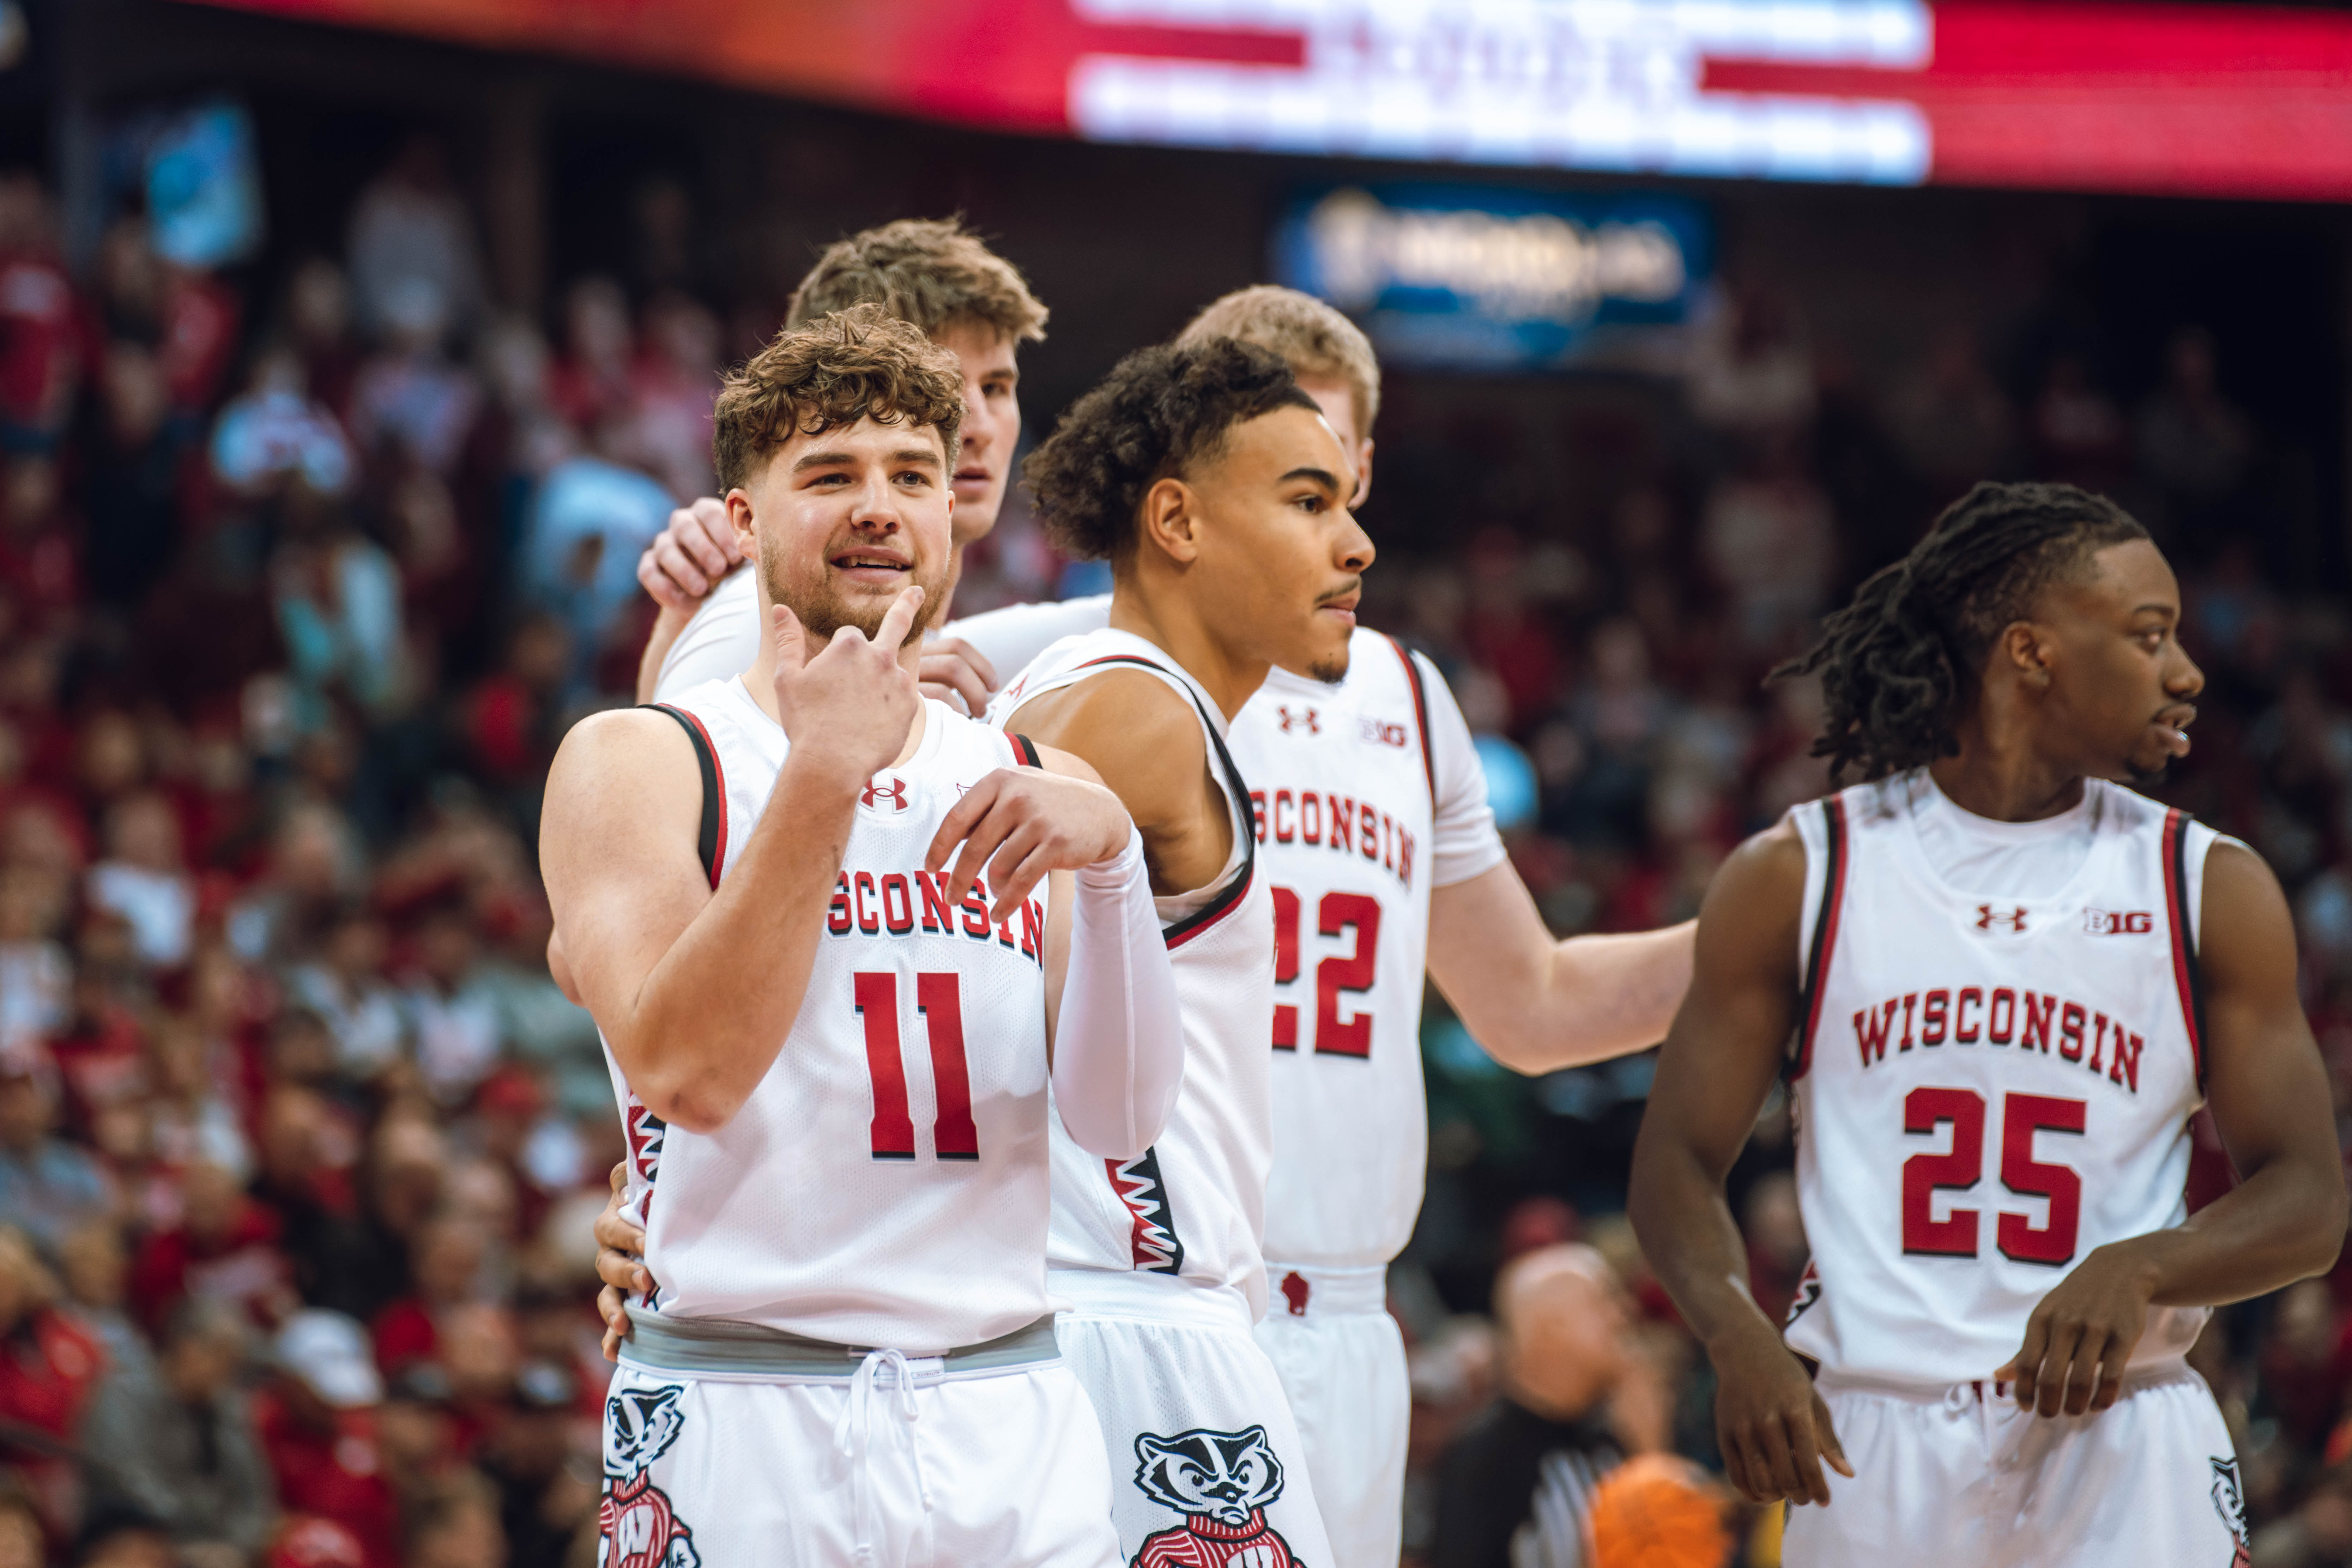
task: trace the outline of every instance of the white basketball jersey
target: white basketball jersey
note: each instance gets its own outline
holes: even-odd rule
[[[1329,686],[1276,668],[1234,724],[1234,752],[1251,789],[1263,872],[1271,883],[1276,942],[1275,1002],[1270,1029],[1276,1157],[1267,1194],[1265,1251],[1271,1262],[1337,1268],[1385,1266],[1409,1240],[1425,1185],[1426,1114],[1419,1039],[1433,860],[1438,771],[1431,721],[1432,697],[1452,707],[1441,682],[1387,636],[1359,628],[1345,680]]]
[[[629,1144],[626,1203],[645,1226],[646,1263],[660,1287],[649,1306],[664,1314],[748,1321],[837,1343],[933,1353],[1000,1337],[1048,1311],[1045,1268],[1049,1200],[1048,1086],[1044,973],[1045,886],[1004,924],[991,925],[984,886],[953,906],[945,901],[947,875],[922,868],[932,834],[965,789],[1019,759],[1009,737],[929,700],[920,746],[908,763],[875,774],[861,797],[802,1007],[767,1074],[727,1126],[706,1135],[663,1124],[637,1100],[611,1063]],[[707,742],[706,796],[720,803],[704,846],[714,888],[734,870],[728,853],[758,826],[789,747],[784,733],[734,678],[696,686],[674,703]]]
[[[1273,991],[1272,898],[1256,868],[1245,787],[1228,752],[1224,718],[1201,688],[1157,647],[1138,637],[1107,628],[1055,643],[1003,690],[990,710],[991,721],[1002,725],[1034,697],[1115,670],[1141,670],[1175,689],[1195,710],[1207,738],[1210,765],[1231,812],[1234,847],[1222,876],[1208,888],[1180,898],[1157,900],[1173,968],[1185,1041],[1184,1074],[1175,1106],[1158,1142],[1135,1161],[1108,1161],[1081,1150],[1054,1121],[1051,1263],[1055,1268],[1169,1274],[1196,1284],[1238,1288],[1255,1317],[1264,1315],[1266,1290],[1261,1243],[1272,1139],[1265,1028]]]
[[[2048,896],[1947,886],[1922,850],[1910,803],[1929,783],[1917,772],[1853,788],[1790,813],[1807,849],[1808,880],[1801,952],[1806,984],[1790,1066],[1798,1126],[1797,1184],[1813,1261],[1791,1310],[1787,1342],[1838,1373],[1931,1386],[1986,1378],[2019,1351],[2030,1312],[2076,1262],[2100,1245],[2175,1226],[2185,1217],[2190,1117],[2201,1103],[2196,932],[2209,829],[2114,784],[2086,780],[2092,846],[2072,879]],[[2155,1308],[2133,1359],[2142,1363],[2184,1354],[2208,1316],[2203,1309]]]

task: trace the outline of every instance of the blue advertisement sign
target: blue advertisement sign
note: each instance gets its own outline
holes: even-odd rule
[[[1608,341],[1685,321],[1714,267],[1713,227],[1707,210],[1695,200],[1662,195],[1551,194],[1437,184],[1383,184],[1318,189],[1296,200],[1276,227],[1273,260],[1276,279],[1336,304],[1361,323],[1384,357],[1402,363],[1468,369],[1531,369],[1578,364]]]

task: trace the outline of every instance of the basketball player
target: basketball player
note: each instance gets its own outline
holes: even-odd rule
[[[1273,889],[1257,870],[1251,800],[1226,743],[1229,724],[1277,664],[1338,679],[1346,670],[1361,574],[1375,552],[1345,505],[1356,486],[1349,453],[1278,355],[1222,338],[1133,353],[1075,405],[1024,468],[1045,529],[1064,554],[1110,562],[1115,584],[1108,626],[1054,643],[996,698],[989,720],[1086,758],[1126,805],[1142,832],[1175,975],[1185,1040],[1184,1082],[1162,1137],[1139,1160],[1106,1162],[1055,1140],[1051,1265],[1065,1347],[1100,1417],[1112,1461],[1134,1484],[1114,1487],[1112,1514],[1129,1561],[1149,1565],[1242,1561],[1274,1568],[1334,1561],[1279,1374],[1252,1335],[1267,1299],[1261,1240],[1273,1135],[1265,1023],[1273,1013],[1276,947]]]
[[[1133,822],[1084,764],[918,697],[914,635],[947,575],[961,382],[954,357],[868,305],[782,335],[725,385],[714,408],[716,464],[773,629],[747,671],[693,688],[664,709],[598,715],[569,734],[549,776],[541,852],[569,973],[604,1032],[630,1146],[628,1195],[662,1289],[642,1299],[606,1409],[602,1561],[653,1567],[760,1561],[1107,1564],[1116,1560],[1100,1427],[1056,1349],[1045,1279],[1050,1124],[1074,1147],[1113,1161],[1145,1153],[1165,1121],[1183,1068],[1174,987]]]
[[[2145,530],[2109,501],[2064,486],[1982,484],[1950,509],[1906,559],[1869,580],[1796,668],[1822,671],[1829,719],[1816,751],[1869,781],[1795,810],[1727,861],[1702,908],[1695,984],[1669,1035],[1634,1157],[1631,1209],[1646,1253],[1718,1371],[1717,1428],[1728,1477],[1749,1499],[1828,1505],[1790,1512],[1783,1550],[1791,1564],[1876,1565],[1896,1546],[1920,1560],[1979,1565],[2217,1564],[2248,1561],[2231,1443],[2210,1394],[2183,1360],[2210,1309],[2327,1269],[2343,1238],[2347,1205],[2323,1068],[2296,998],[2294,931],[2278,883],[2253,852],[2132,791],[2185,752],[2202,676],[2179,645],[2176,579]],[[1800,1202],[1814,1257],[1783,1335],[1756,1310],[1722,1184],[1777,1074],[1796,1100]],[[2184,1205],[2190,1114],[2209,1103],[2243,1182],[2192,1217]]]
[[[1227,739],[1255,805],[1257,847],[1273,886],[1277,924],[1276,1009],[1270,1026],[1276,1137],[1264,1244],[1274,1289],[1257,1333],[1284,1377],[1339,1568],[1387,1568],[1398,1560],[1410,1397],[1403,1345],[1385,1304],[1386,1267],[1408,1241],[1423,1200],[1426,1122],[1418,1037],[1425,970],[1498,1060],[1535,1073],[1641,1049],[1662,1037],[1688,977],[1691,927],[1633,935],[1552,940],[1503,849],[1466,726],[1437,669],[1380,633],[1357,628],[1346,677],[1332,684],[1279,667],[1236,716]],[[1381,373],[1370,342],[1338,310],[1297,291],[1262,285],[1223,297],[1183,331],[1180,344],[1227,335],[1279,353],[1356,459],[1358,504],[1368,490]],[[986,673],[1018,670],[1054,638],[1106,624],[1109,595],[988,612],[950,627]],[[714,649],[751,634],[731,580],[696,616],[689,637]],[[604,1223],[599,1268],[612,1287],[642,1288],[626,1228]],[[681,511],[659,548],[679,556],[698,542],[719,553],[693,512]],[[698,673],[684,641],[663,676],[664,689]],[[641,574],[677,594],[661,562],[650,552]]]

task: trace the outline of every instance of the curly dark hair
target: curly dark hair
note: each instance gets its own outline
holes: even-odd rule
[[[1286,406],[1318,410],[1311,397],[1298,387],[1285,359],[1269,350],[1220,336],[1188,344],[1154,346],[1131,353],[1069,409],[1054,433],[1025,461],[1023,476],[1049,539],[1061,552],[1080,559],[1123,559],[1135,545],[1140,502],[1152,485],[1220,454],[1233,427]]]
[[[760,461],[796,433],[814,435],[870,416],[879,423],[936,427],[950,469],[958,454],[963,408],[961,367],[952,354],[932,343],[919,329],[868,302],[824,316],[808,325],[786,330],[724,382],[714,404],[713,458],[720,494],[746,483]]]
[[[1948,507],[1908,555],[1864,582],[1850,604],[1824,619],[1822,639],[1808,652],[1773,670],[1771,679],[1821,672],[1826,710],[1824,727],[1811,753],[1830,758],[1832,784],[1841,784],[1850,767],[1870,781],[1958,752],[1956,721],[1963,703],[1973,700],[1983,664],[2004,628],[2030,615],[2035,597],[2052,582],[2075,577],[2094,551],[2148,535],[2146,529],[2110,500],[2064,484],[1986,482]]]

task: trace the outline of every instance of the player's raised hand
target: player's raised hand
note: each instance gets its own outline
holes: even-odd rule
[[[1743,1330],[1737,1343],[1707,1347],[1719,1378],[1715,1407],[1719,1448],[1730,1483],[1751,1501],[1830,1504],[1823,1463],[1850,1479],[1854,1473],[1843,1454],[1830,1415],[1801,1363],[1759,1320],[1759,1327]]]
[[[984,869],[992,898],[990,919],[1000,922],[1016,910],[1050,870],[1076,870],[1118,855],[1129,843],[1134,824],[1118,796],[1099,783],[1026,767],[1000,769],[987,775],[961,799],[943,820],[927,853],[926,870],[936,872],[955,854],[948,891],[950,904],[961,901]]]
[[[2144,1330],[2154,1277],[2126,1241],[2095,1248],[2038,1304],[2030,1316],[2020,1352],[1992,1375],[1997,1382],[2014,1382],[2020,1408],[2043,1416],[2075,1415],[2106,1410],[2118,1399],[2123,1373]]]
[[[912,584],[898,593],[872,638],[854,626],[844,626],[823,646],[812,647],[805,629],[787,605],[774,605],[770,633],[774,647],[774,692],[780,721],[793,746],[817,748],[843,767],[845,780],[862,780],[891,763],[903,748],[920,705],[915,675],[898,661],[925,595],[922,587]]]
[[[992,662],[961,637],[942,637],[925,642],[919,669],[922,695],[954,705],[960,700],[965,711],[976,718],[983,712],[999,682]]]
[[[705,496],[671,512],[667,527],[641,554],[636,577],[651,597],[667,608],[690,611],[745,557],[722,500]]]

